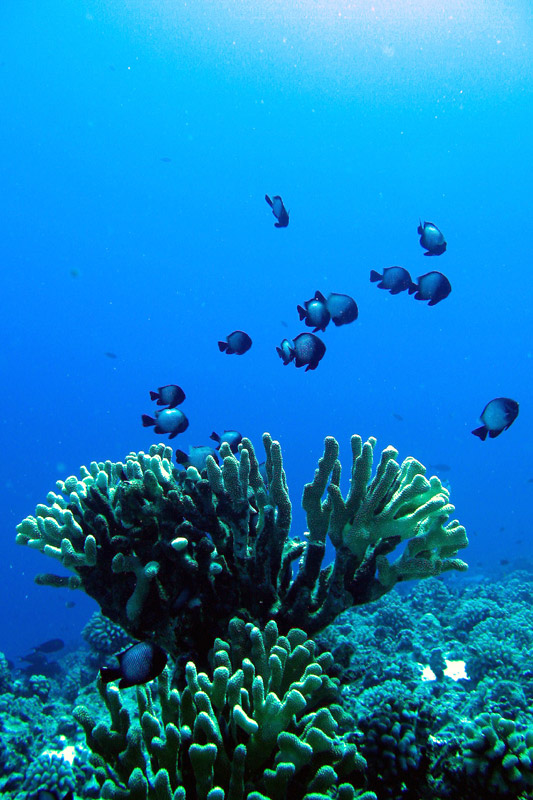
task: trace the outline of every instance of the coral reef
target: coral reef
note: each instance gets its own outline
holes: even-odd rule
[[[76,778],[71,764],[61,756],[55,754],[51,755],[44,753],[33,761],[26,772],[23,787],[27,800],[37,800],[41,791],[45,791],[58,798],[62,798],[70,791],[74,792],[76,785]]]
[[[332,662],[330,654],[317,655],[315,646],[300,629],[291,629],[286,636],[280,636],[275,622],[269,622],[263,630],[235,618],[229,626],[229,643],[217,638],[213,650],[211,675],[199,672],[191,661],[186,668],[187,685],[182,692],[170,688],[168,667],[158,680],[159,698],[157,705],[150,686],[137,689],[139,723],[133,723],[116,687],[97,686],[110,714],[111,724],[98,721],[86,706],[78,706],[73,712],[85,731],[103,798],[122,800],[128,798],[162,800],[193,798],[200,800],[261,800],[341,798],[347,800],[358,796],[370,800],[376,796],[363,790],[365,761],[353,744],[347,744],[338,731],[344,715],[340,706],[333,704],[338,689],[325,672]]]
[[[477,793],[481,788],[485,798],[498,797],[512,798],[527,792],[530,798],[533,787],[533,726],[524,730],[523,726],[519,726],[512,720],[503,718],[497,713],[484,713],[467,725],[465,731],[467,739],[463,748],[463,760],[467,776],[473,777]]]
[[[114,654],[128,646],[132,643],[132,639],[126,633],[121,626],[109,619],[99,612],[94,612],[82,631],[82,635],[89,646],[94,653],[99,656],[108,656]]]
[[[17,526],[17,542],[43,552],[74,572],[69,578],[46,573],[37,577],[37,583],[83,589],[98,601],[104,614],[137,638],[153,637],[174,656],[192,657],[203,667],[213,635],[223,635],[234,614],[258,624],[275,619],[282,633],[297,625],[313,635],[345,609],[380,597],[400,581],[437,575],[449,569],[463,570],[467,567],[456,555],[467,543],[465,530],[457,521],[447,522],[453,509],[448,492],[437,477],[425,478],[425,468],[411,457],[399,464],[393,447],[385,448],[372,478],[375,440],[352,436],[351,488],[344,499],[339,488],[341,470],[336,439],[328,437],[313,481],[305,486],[302,502],[310,529],[303,539],[290,537],[291,509],[280,444],[264,434],[267,481],[263,481],[252,443],[243,438],[237,458],[226,443],[221,446],[222,468],[210,456],[202,476],[193,466],[184,471],[173,468],[171,447],[153,446],[148,453],[131,453],[124,462],[92,463],[89,469],[82,468],[80,477],[57,482],[59,493],[50,492],[45,503]],[[335,549],[335,563],[322,567],[328,537]],[[387,557],[404,541],[407,545],[393,562]]]

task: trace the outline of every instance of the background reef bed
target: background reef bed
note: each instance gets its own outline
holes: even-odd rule
[[[367,791],[374,791],[380,800],[463,800],[532,797],[531,781],[533,774],[529,746],[533,724],[533,673],[530,668],[533,651],[533,572],[513,572],[500,581],[469,582],[459,575],[455,580],[431,579],[411,587],[404,595],[395,590],[369,606],[347,611],[317,638],[318,644],[333,652],[335,668],[332,673],[341,681],[339,701],[350,720],[342,725],[342,733],[366,760]],[[74,722],[72,711],[76,705],[88,706],[103,723],[109,715],[95,687],[94,676],[118,633],[98,619],[87,628],[87,645],[59,660],[61,672],[56,678],[39,679],[10,669],[6,661],[1,661],[0,790],[8,800],[26,800],[37,758],[47,747],[59,751],[72,744],[80,755],[74,770],[78,797],[95,797],[96,788],[88,766],[84,735]],[[464,661],[468,679],[454,680],[441,672],[446,661]],[[120,693],[133,722],[137,711],[136,694],[134,689]],[[437,679],[423,681],[423,671],[429,664]]]

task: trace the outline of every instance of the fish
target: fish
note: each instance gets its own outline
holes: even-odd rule
[[[211,434],[209,438],[218,443],[217,450],[219,449],[221,444],[225,442],[229,445],[232,452],[237,454],[239,445],[243,438],[239,431],[232,430],[224,430],[224,433],[220,436],[214,430]]]
[[[161,159],[160,160],[165,163],[169,163],[173,160],[169,157],[161,157]]]
[[[212,456],[218,465],[219,461],[216,450],[208,446],[189,446],[189,450],[188,454],[181,450],[177,449],[175,452],[175,458],[176,462],[186,468],[192,466],[196,468],[201,473],[206,467],[207,457]]]
[[[115,656],[119,662],[119,667],[101,667],[100,672],[101,681],[105,684],[120,678],[119,689],[127,688],[147,683],[161,674],[167,662],[167,653],[158,645],[151,642],[137,642]]]
[[[375,282],[380,281],[378,288],[389,290],[390,294],[394,295],[406,290],[412,295],[417,289],[417,285],[413,282],[409,273],[405,268],[398,266],[384,268],[383,275],[372,269],[370,273],[370,281]]]
[[[430,470],[435,470],[441,472],[446,472],[451,470],[451,466],[445,463],[436,463],[434,464],[429,464],[427,468],[428,472]]]
[[[331,318],[331,316],[326,304],[327,302],[323,294],[317,290],[313,298],[304,302],[304,306],[297,305],[297,310],[299,314],[299,318],[304,321],[306,326],[313,328],[313,332],[322,331],[324,332]]]
[[[502,558],[499,563],[501,564],[499,565],[505,566],[509,565],[510,561],[508,559],[504,558]]]
[[[426,251],[423,256],[437,256],[443,254],[446,250],[447,244],[441,231],[434,223],[425,221],[423,225],[421,220],[419,220],[418,233],[420,236],[420,244]]]
[[[65,608],[67,609],[71,609],[75,607],[76,605],[75,601],[66,601],[65,604]]]
[[[183,390],[179,386],[171,384],[158,388],[157,392],[154,391],[150,391],[150,397],[152,401],[157,400],[157,405],[166,406],[171,409],[182,403],[185,400],[186,396]]]
[[[280,344],[280,346],[276,347],[276,351],[282,360],[283,364],[286,365],[290,363],[294,358],[294,344],[290,339],[284,338]]]
[[[277,220],[274,227],[280,228],[287,227],[289,223],[289,212],[286,210],[281,197],[276,195],[272,199],[265,193],[265,199],[271,208],[273,214]]]
[[[419,300],[429,300],[428,306],[433,306],[445,299],[451,293],[452,287],[447,277],[438,271],[433,271],[419,277],[414,299]]]
[[[28,662],[34,666],[39,666],[47,664],[48,660],[44,654],[39,652],[34,651],[34,652],[29,653],[25,656],[19,658],[19,660]]]
[[[266,467],[266,463],[267,462],[263,461],[258,464],[258,470],[261,476],[266,487],[268,488],[269,484],[269,480],[267,471]]]
[[[336,293],[330,293],[327,300],[327,308],[331,316],[331,319],[336,327],[351,323],[357,319],[358,315],[358,308],[354,299],[348,295]]]
[[[31,794],[36,800],[73,800],[74,795],[72,790],[68,790],[65,795],[61,795],[57,790],[42,789],[37,792],[37,794]]]
[[[305,371],[315,370],[326,351],[326,346],[319,337],[312,333],[302,333],[293,339],[293,347],[295,366],[298,368],[306,365]]]
[[[167,408],[160,410],[156,410],[153,417],[143,414],[142,419],[143,427],[154,426],[155,433],[169,433],[169,439],[175,438],[178,434],[182,433],[188,428],[189,424],[188,418],[181,410],[174,408]]]
[[[228,354],[234,354],[241,355],[248,351],[252,345],[252,341],[249,335],[243,331],[237,330],[231,333],[226,337],[226,341],[219,341],[218,344],[219,350]]]
[[[51,653],[56,652],[64,648],[64,641],[58,638],[48,640],[33,648],[34,652],[39,653]]]
[[[393,412],[392,415],[396,420],[400,421],[404,421],[404,417],[401,415],[397,413]]]
[[[515,400],[503,397],[499,397],[492,400],[487,404],[480,415],[480,419],[483,424],[479,427],[473,430],[472,433],[483,441],[489,436],[489,438],[495,438],[511,426],[517,417],[519,412],[519,405]]]
[[[107,357],[111,359],[117,359],[117,355],[113,352],[109,351],[107,351],[103,354]]]

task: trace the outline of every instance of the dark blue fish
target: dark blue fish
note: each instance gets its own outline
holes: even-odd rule
[[[212,456],[218,465],[219,461],[218,456],[215,449],[208,446],[189,446],[189,450],[188,454],[179,449],[175,451],[175,458],[177,463],[187,468],[191,466],[195,467],[200,473],[205,469],[208,456]]]
[[[56,790],[42,789],[37,792],[37,795],[31,794],[36,800],[73,800],[74,796],[73,791],[69,790],[63,795]]]
[[[236,354],[241,355],[248,351],[252,345],[252,341],[249,335],[242,331],[236,330],[228,335],[226,338],[226,342],[220,340],[218,343],[219,350],[228,354]]]
[[[370,281],[375,282],[380,281],[377,288],[385,289],[394,295],[406,290],[411,294],[415,292],[417,288],[412,280],[408,271],[402,267],[398,266],[392,266],[383,270],[383,275],[374,270],[370,271]]]
[[[266,487],[268,488],[269,484],[269,480],[267,471],[266,467],[266,463],[267,462],[263,461],[258,464],[258,470],[261,476]]]
[[[109,351],[107,351],[103,354],[107,357],[111,359],[117,359],[117,355],[113,352]]]
[[[515,400],[508,398],[500,397],[492,400],[486,405],[480,417],[482,424],[483,425],[471,432],[483,441],[489,436],[489,438],[495,438],[512,425],[519,413],[519,405]]]
[[[119,662],[119,667],[101,667],[100,676],[104,684],[119,679],[119,688],[126,688],[146,683],[157,677],[163,670],[167,662],[167,654],[159,645],[149,642],[138,642],[116,656]]]
[[[273,214],[278,221],[274,225],[278,228],[287,227],[289,223],[289,213],[285,208],[282,198],[279,196],[275,196],[271,199],[266,193],[265,199],[271,208]]]
[[[335,293],[331,293],[328,297],[327,302],[327,308],[331,316],[331,319],[336,326],[340,326],[351,323],[357,319],[358,315],[358,308],[354,299],[348,295]]]
[[[51,653],[56,652],[64,648],[64,640],[57,638],[48,640],[33,648],[34,652],[39,653]]]
[[[150,390],[150,396],[151,400],[157,400],[157,405],[163,406],[167,406],[170,408],[174,408],[185,400],[186,396],[183,390],[178,385],[167,385],[159,388],[157,392]]]
[[[237,454],[239,445],[242,440],[242,436],[239,431],[231,430],[225,430],[223,434],[219,436],[214,430],[211,434],[209,438],[218,443],[217,450],[220,449],[220,445],[225,442],[229,445],[232,452]]]
[[[282,360],[283,364],[286,365],[290,363],[294,358],[294,343],[286,338],[282,340],[282,341],[279,347],[276,347],[276,351]]]
[[[433,271],[419,277],[416,294],[413,296],[417,300],[429,300],[428,306],[434,306],[448,296],[452,289],[451,285],[446,276],[439,272]]]
[[[420,236],[420,244],[427,252],[424,253],[425,256],[437,256],[443,254],[446,250],[447,244],[441,231],[434,223],[426,222],[422,225],[421,219],[418,229],[418,233]]]
[[[294,338],[292,350],[294,354],[295,367],[307,366],[305,371],[315,370],[326,351],[326,346],[319,337],[312,333],[303,333]]]
[[[164,409],[155,411],[154,418],[147,415],[142,414],[142,423],[144,427],[153,426],[156,433],[169,433],[169,439],[173,439],[179,434],[185,431],[189,427],[189,422],[184,413],[180,410],[175,408],[169,409]]]
[[[317,290],[313,298],[304,302],[304,307],[297,305],[297,309],[300,320],[304,320],[306,326],[313,328],[313,332],[321,331],[325,330],[331,318],[330,312],[328,311],[326,298]]]

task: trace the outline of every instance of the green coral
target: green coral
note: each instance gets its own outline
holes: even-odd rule
[[[503,717],[496,713],[485,713],[477,716],[473,723],[466,726],[465,731],[467,739],[463,746],[462,759],[467,776],[475,781],[476,790],[483,790],[486,798],[498,797],[516,797],[526,792],[528,797],[533,789],[533,727],[522,730],[514,721]]]
[[[48,792],[58,798],[62,798],[70,791],[74,791],[76,787],[76,778],[71,764],[60,755],[43,753],[31,763],[25,775],[23,787],[27,800],[37,800],[41,792]]]
[[[290,537],[291,507],[280,444],[264,434],[267,480],[263,480],[252,443],[244,438],[236,457],[226,443],[221,446],[222,467],[209,456],[202,476],[193,466],[184,471],[172,467],[172,449],[158,444],[147,453],[131,453],[124,463],[94,462],[77,477],[57,482],[58,492],[50,492],[45,503],[17,526],[17,541],[54,558],[75,573],[69,578],[46,574],[37,578],[39,583],[82,588],[99,602],[103,612],[136,638],[153,637],[175,656],[185,653],[204,664],[213,633],[222,636],[234,614],[261,625],[273,617],[284,633],[295,625],[315,634],[345,609],[378,598],[401,580],[437,575],[446,570],[467,568],[455,554],[468,543],[464,528],[456,521],[446,522],[453,510],[448,493],[437,477],[424,478],[425,467],[410,457],[399,465],[394,448],[385,448],[372,478],[375,440],[352,436],[351,488],[345,498],[339,489],[341,470],[336,439],[328,437],[313,481],[305,486],[302,500],[310,529],[303,539]],[[334,564],[323,566],[328,537],[336,549]],[[406,545],[397,560],[388,561],[391,552],[405,541]]]
[[[98,722],[87,707],[77,707],[74,713],[85,731],[104,799],[120,800],[128,798],[162,800],[193,798],[200,800],[285,800],[315,800],[363,798],[370,800],[376,796],[353,787],[363,786],[365,762],[353,743],[349,745],[339,733],[343,710],[333,703],[338,689],[326,672],[332,661],[330,653],[318,655],[315,647],[302,630],[294,629],[280,637],[276,624],[271,620],[263,630],[236,618],[230,623],[229,641],[215,640],[210,673],[200,672],[192,662],[187,663],[185,690],[170,689],[168,668],[158,679],[159,705],[148,686],[137,689],[139,720],[133,724],[116,687],[98,686],[109,711],[112,724]]]
[[[104,616],[99,612],[94,612],[91,617],[82,630],[82,636],[94,652],[100,655],[109,655],[116,654],[119,650],[123,649],[133,642],[121,627]]]

